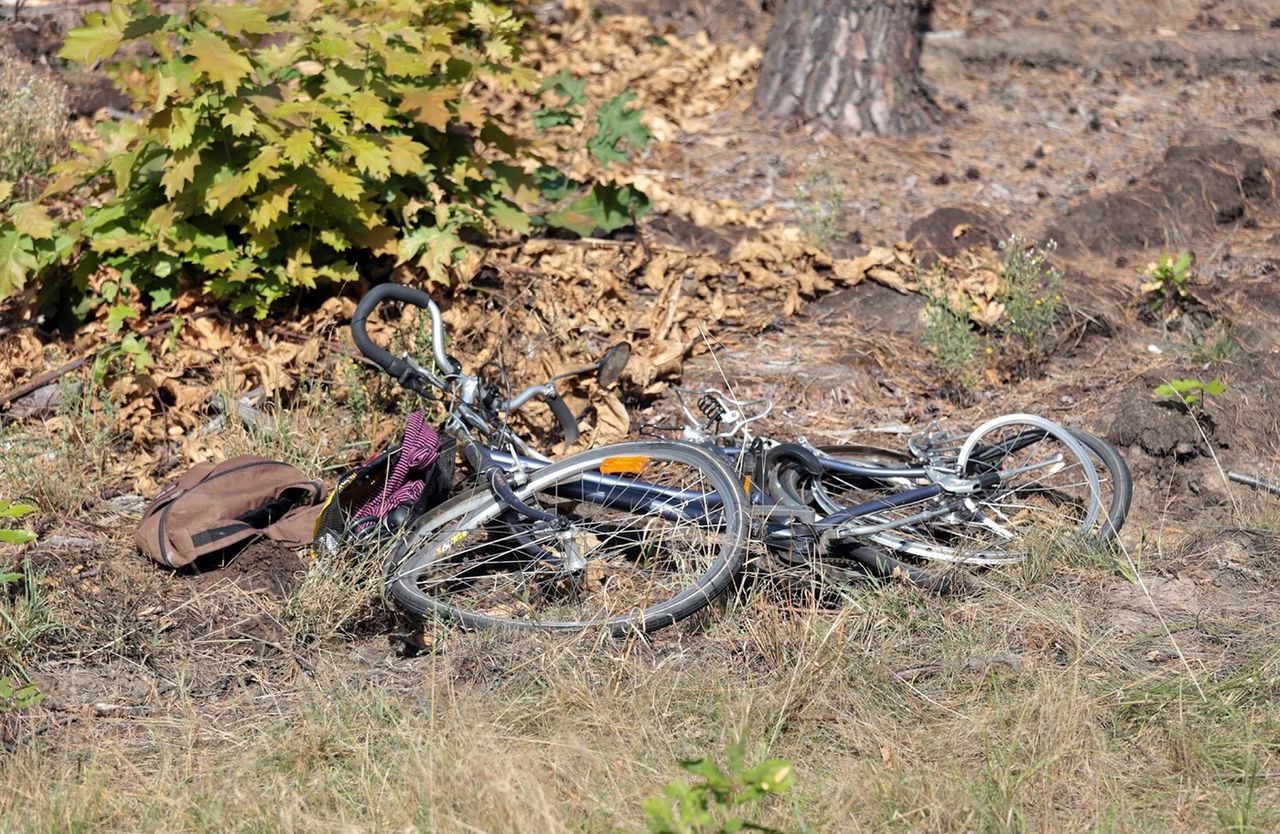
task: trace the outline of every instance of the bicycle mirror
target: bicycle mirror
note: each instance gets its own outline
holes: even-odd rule
[[[619,379],[631,356],[631,347],[629,343],[621,342],[609,348],[602,357],[597,366],[597,379],[601,388],[607,388]]]

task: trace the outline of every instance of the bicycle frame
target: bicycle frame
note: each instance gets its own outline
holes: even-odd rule
[[[612,504],[630,511],[643,510],[673,521],[697,520],[723,504],[716,494],[672,488],[603,473],[598,475],[583,474],[577,486],[560,488],[564,496],[572,499]],[[815,534],[838,534],[836,538],[855,537],[882,530],[907,526],[954,511],[954,507],[939,508],[907,518],[879,524],[848,527],[850,521],[886,510],[924,501],[944,494],[944,488],[937,484],[931,484],[850,507],[827,517],[804,523],[804,527]],[[490,458],[505,470],[514,471],[546,465],[538,460],[495,450],[489,450]],[[789,509],[770,499],[754,483],[750,488],[752,507]],[[793,532],[791,523],[772,522],[765,525],[769,537],[776,539],[792,538]],[[712,450],[730,461],[734,459],[733,450],[718,446],[708,446]],[[688,513],[687,508],[696,505],[703,513]],[[867,473],[884,475],[876,470],[867,469]],[[924,476],[924,470],[920,469],[917,476]]]
[[[556,392],[554,381],[529,387],[507,400],[498,400],[493,390],[487,390],[479,377],[464,373],[460,364],[445,352],[443,319],[440,309],[425,292],[400,285],[386,284],[374,288],[361,299],[352,322],[353,339],[361,351],[408,389],[427,397],[434,389],[457,396],[443,428],[458,440],[467,463],[479,476],[486,477],[495,496],[525,518],[535,522],[555,522],[555,516],[519,500],[508,479],[550,463],[501,423],[493,423],[501,413],[515,411],[536,397],[545,400],[564,427],[567,442],[577,437],[577,421]],[[976,488],[994,486],[1000,479],[998,475],[980,475],[976,480],[932,466],[894,467],[862,466],[828,458],[821,461],[822,467],[837,473],[880,480],[903,478],[929,481],[919,486],[842,509],[823,518],[796,523],[800,511],[775,501],[756,483],[745,484],[750,506],[764,511],[766,538],[775,542],[819,537],[823,540],[854,538],[886,530],[906,527],[954,512],[958,507],[952,500],[904,518],[856,525],[858,519],[951,494],[960,502]],[[571,498],[611,503],[677,520],[690,520],[704,516],[723,504],[718,495],[682,490],[603,473],[583,476],[569,494]],[[432,352],[441,376],[423,367],[410,356],[397,358],[371,341],[364,325],[373,310],[388,298],[427,308],[432,322]],[[750,441],[749,424],[766,416],[773,406],[768,401],[740,402],[712,390],[687,392],[700,395],[699,408],[708,414],[703,402],[711,400],[717,411],[701,426],[677,391],[688,425],[683,434],[686,441],[696,443],[722,456],[732,467],[750,451],[722,444],[738,433]],[[749,417],[743,408],[761,405],[763,410]],[[788,517],[785,522],[770,520],[775,516]],[[689,513],[696,504],[702,515]],[[484,441],[471,434],[478,430]],[[730,428],[724,430],[722,416]]]

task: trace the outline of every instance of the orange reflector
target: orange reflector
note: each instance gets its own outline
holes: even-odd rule
[[[650,456],[635,455],[637,456],[621,456],[605,458],[601,463],[599,469],[602,474],[640,474],[650,460]]]
[[[752,483],[752,475],[746,475],[743,483],[744,493],[749,496]]]

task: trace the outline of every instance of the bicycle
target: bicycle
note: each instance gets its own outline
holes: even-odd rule
[[[754,437],[749,426],[769,414],[772,404],[765,400],[739,401],[715,389],[676,390],[684,421],[681,438],[715,451],[745,479],[753,513],[765,519],[762,535],[766,546],[790,564],[827,567],[832,560],[858,563],[864,570],[883,576],[897,574],[923,587],[941,591],[951,588],[953,574],[925,569],[917,560],[955,565],[999,565],[1022,561],[1031,547],[1070,535],[1106,541],[1115,537],[1123,523],[1132,497],[1132,477],[1119,452],[1099,437],[1030,414],[1010,414],[990,420],[964,436],[930,428],[910,441],[907,452],[858,446],[821,447]],[[698,418],[685,397],[697,397]],[[799,510],[813,511],[812,519],[799,520]]]
[[[359,302],[351,325],[353,340],[361,352],[407,390],[444,404],[443,433],[454,439],[476,485],[409,522],[392,541],[384,566],[387,591],[403,609],[420,617],[444,617],[474,628],[495,627],[554,630],[606,629],[614,634],[649,631],[674,623],[706,605],[727,589],[744,562],[750,523],[735,475],[719,458],[692,444],[661,440],[615,444],[552,461],[511,430],[508,418],[536,398],[547,402],[570,443],[578,436],[577,419],[556,391],[557,380],[594,370],[607,376],[619,372],[619,352],[608,353],[598,365],[572,371],[504,399],[497,380],[467,373],[445,350],[445,331],[440,309],[426,292],[386,283],[370,290]],[[431,319],[433,368],[424,367],[411,356],[396,357],[373,342],[365,326],[372,311],[390,299],[427,309]]]
[[[577,435],[576,419],[557,394],[554,379],[503,400],[496,383],[467,373],[444,350],[444,329],[439,309],[424,292],[386,284],[362,298],[351,326],[361,351],[408,389],[446,402],[445,432],[456,440],[479,485],[442,503],[403,531],[386,561],[386,586],[397,603],[415,616],[452,618],[468,626],[577,630],[599,626],[615,634],[653,630],[679,621],[722,595],[742,569],[753,518],[761,523],[763,544],[794,562],[849,556],[881,573],[901,572],[920,584],[940,588],[948,581],[887,554],[889,549],[966,564],[999,563],[994,554],[1012,555],[1010,548],[955,551],[955,529],[983,528],[1004,541],[1025,539],[1030,528],[992,509],[1002,497],[1024,495],[1029,491],[1048,495],[1078,533],[1087,534],[1100,517],[1102,488],[1087,448],[1064,428],[1042,418],[1018,414],[988,422],[966,437],[954,455],[930,441],[916,447],[926,458],[918,465],[867,466],[817,454],[804,446],[753,439],[745,426],[764,416],[734,413],[727,432],[720,427],[736,403],[723,397],[707,399],[707,417],[679,441],[657,440],[612,445],[551,462],[512,431],[504,418],[534,399],[546,399],[569,438]],[[407,356],[397,359],[371,342],[364,325],[373,309],[388,298],[424,307],[431,313],[434,372]],[[881,493],[854,506],[824,505],[818,496],[834,503],[833,474],[869,479]],[[1084,481],[1058,480],[1051,491],[1038,487],[1046,476],[1065,472]],[[1008,464],[1015,454],[1035,447],[1039,458]],[[741,434],[750,444],[736,449],[722,441]],[[1020,427],[1012,437],[994,438],[995,432]],[[757,459],[749,470],[742,463],[748,452]],[[877,537],[895,536],[886,549]]]

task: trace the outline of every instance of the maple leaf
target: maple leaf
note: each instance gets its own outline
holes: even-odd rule
[[[385,138],[385,147],[388,153],[388,160],[391,170],[400,175],[419,174],[424,174],[430,169],[423,157],[429,152],[426,146],[412,140],[408,136],[397,134]]]
[[[360,180],[351,174],[337,168],[329,162],[321,162],[315,166],[315,171],[322,181],[328,185],[335,195],[347,200],[356,201],[360,198],[363,190]]]
[[[91,13],[86,15],[85,26],[72,30],[68,35],[58,56],[69,60],[90,63],[105,59],[114,54],[123,39],[124,33],[119,23],[100,13]]]
[[[396,231],[384,225],[379,225],[352,235],[354,242],[368,249],[375,255],[385,255],[398,256],[398,243]]]
[[[217,181],[205,191],[204,197],[206,210],[215,211],[228,205],[235,199],[248,192],[256,181],[256,177],[252,177],[246,173],[239,173],[230,175]]]
[[[10,208],[10,218],[15,229],[20,233],[34,239],[46,239],[54,237],[55,225],[44,210],[39,205],[29,202],[20,202]]]
[[[652,135],[642,121],[642,111],[638,109],[628,109],[627,105],[636,97],[633,91],[626,91],[600,106],[596,113],[597,133],[587,143],[587,150],[602,164],[613,162],[625,162],[628,156],[620,151],[620,145],[625,143],[632,151],[641,148]]]
[[[200,162],[202,147],[190,147],[174,153],[169,159],[166,172],[161,180],[161,185],[167,197],[172,199],[182,191],[185,184],[194,180],[196,170]]]
[[[290,133],[283,142],[283,151],[285,160],[294,165],[299,165],[307,161],[314,152],[316,135],[310,130],[305,129]]]
[[[352,152],[355,165],[361,171],[378,179],[385,179],[389,173],[389,156],[387,152],[372,141],[361,137],[351,136],[342,139],[343,144]]]
[[[257,230],[261,231],[269,227],[283,214],[287,211],[290,197],[296,189],[295,185],[283,183],[278,183],[254,201],[254,206],[249,213],[250,225]]]
[[[167,147],[175,151],[181,150],[191,145],[197,123],[197,115],[191,107],[178,107],[169,109],[157,114],[157,120],[167,115],[168,121],[167,134],[165,142]]]
[[[242,99],[236,99],[227,106],[221,120],[223,126],[228,127],[234,136],[247,136],[251,134],[258,120],[253,108]]]
[[[246,34],[269,34],[275,31],[265,12],[256,5],[208,5],[204,8],[218,20],[229,35]]]
[[[387,112],[387,105],[375,94],[368,90],[361,90],[349,99],[349,105],[351,112],[355,118],[372,128],[379,130],[388,125]]]
[[[7,298],[24,287],[27,276],[38,270],[38,262],[29,247],[29,240],[24,237],[15,229],[0,236],[0,298]]]

